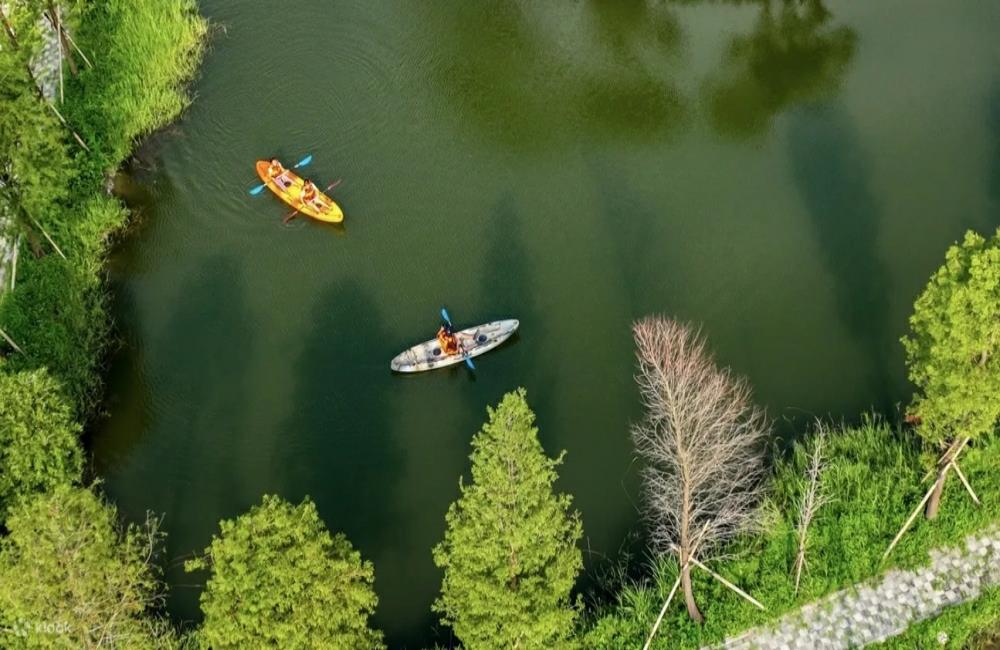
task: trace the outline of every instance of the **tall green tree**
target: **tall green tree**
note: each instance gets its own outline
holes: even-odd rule
[[[506,395],[496,409],[488,408],[488,421],[472,440],[472,484],[460,483],[461,497],[448,508],[446,538],[433,551],[435,563],[445,571],[440,598],[432,606],[468,650],[497,649],[569,648],[576,646],[573,635],[581,604],[570,597],[575,581],[582,567],[582,556],[577,544],[583,533],[579,513],[571,510],[571,497],[553,490],[562,456],[551,460],[543,452],[523,388]]]
[[[82,469],[82,454],[79,439],[81,428],[74,422],[72,405],[63,396],[62,387],[43,370],[0,374],[0,523],[4,522],[8,510],[27,495],[47,491],[58,485],[71,484],[80,480]]]
[[[221,534],[214,537],[203,557],[186,563],[188,572],[210,567],[212,573],[201,598],[201,607],[205,617],[199,636],[204,645],[215,650],[253,648],[364,650],[383,647],[381,633],[369,627],[368,619],[378,602],[373,588],[374,574],[372,564],[363,560],[343,534],[332,536],[319,517],[314,503],[307,498],[297,507],[274,495],[265,495],[262,503],[234,520],[220,522]]]
[[[910,379],[918,389],[910,408],[911,415],[919,418],[918,433],[929,442],[949,449],[950,454],[966,440],[992,433],[1000,415],[1000,273],[1000,229],[992,238],[987,239],[974,232],[967,232],[963,242],[948,249],[945,263],[934,275],[916,302],[910,321],[911,333],[903,339]],[[925,510],[928,518],[936,516],[949,466],[942,462],[934,491]]]
[[[123,648],[136,649],[172,647],[177,638],[163,619],[149,614],[162,603],[162,585],[152,567],[162,539],[153,519],[145,526],[119,527],[116,509],[85,488],[61,486],[51,492],[22,501],[11,510],[7,520],[9,535],[0,541],[0,628],[12,632],[2,635],[3,648]]]

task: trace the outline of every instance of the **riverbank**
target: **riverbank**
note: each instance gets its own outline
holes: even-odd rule
[[[65,17],[75,41],[93,65],[78,61],[79,75],[65,80],[65,103],[59,106],[70,128],[63,127],[52,113],[42,110],[28,79],[21,79],[19,106],[12,108],[36,113],[14,116],[24,128],[19,135],[37,150],[34,157],[14,161],[22,223],[35,254],[20,256],[16,291],[7,296],[0,307],[0,324],[25,353],[8,355],[2,368],[7,373],[44,367],[61,382],[81,421],[88,420],[100,399],[103,364],[111,336],[103,280],[103,263],[110,237],[127,222],[128,215],[122,204],[108,194],[109,180],[140,138],[174,120],[190,101],[182,85],[191,80],[201,59],[206,29],[193,0],[123,2],[95,3]],[[19,52],[8,52],[8,65],[18,70],[19,58],[31,56],[27,49],[42,46],[37,36],[30,33],[31,15],[10,17],[24,32]],[[75,142],[70,130],[77,132],[88,150]]]
[[[940,515],[933,522],[920,518],[886,559],[883,554],[930,484],[923,480],[934,460],[923,453],[914,432],[872,419],[860,427],[833,430],[827,435],[826,464],[821,480],[827,502],[819,510],[809,530],[807,560],[798,591],[794,585],[794,568],[797,554],[796,533],[807,460],[804,446],[798,444],[791,460],[777,464],[761,532],[739,539],[722,551],[727,559],[712,567],[760,601],[767,610],[758,609],[700,571],[693,575],[698,603],[706,620],[702,626],[691,621],[680,602],[673,602],[664,619],[653,648],[698,648],[732,639],[752,628],[769,627],[785,614],[842,590],[874,579],[895,569],[908,570],[924,567],[933,549],[964,546],[968,536],[980,535],[997,525],[995,505],[1000,498],[1000,474],[997,470],[1000,438],[987,439],[963,455],[961,467],[983,505],[975,505],[956,476],[948,483]],[[677,575],[677,563],[668,558],[654,561],[651,580],[642,583],[624,582],[616,587],[618,602],[595,615],[585,641],[589,648],[641,648]],[[988,613],[995,604],[996,588],[956,608],[971,613],[966,619],[943,611],[940,624],[924,621],[905,638],[946,631],[950,641],[946,647],[958,649],[993,620]]]

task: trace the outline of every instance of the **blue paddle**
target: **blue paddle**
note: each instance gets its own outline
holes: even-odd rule
[[[305,157],[290,169],[296,169],[308,165],[314,157],[310,154]],[[257,195],[263,191],[266,187],[266,184],[260,184],[249,191],[249,195]]]
[[[463,345],[462,350],[464,356],[464,360],[467,365],[471,370],[476,370],[475,366],[470,358],[466,354]],[[446,309],[443,306],[441,309],[441,314],[443,318],[448,324],[449,326],[453,327],[453,325],[449,315]]]

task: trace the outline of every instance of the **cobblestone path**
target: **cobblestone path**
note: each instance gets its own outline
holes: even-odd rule
[[[947,607],[977,598],[984,589],[1000,584],[1000,526],[967,538],[963,547],[931,550],[929,565],[912,571],[893,570],[868,583],[863,583],[838,592],[789,614],[771,626],[755,628],[716,647],[731,650],[788,650],[856,648],[900,634],[912,624],[934,616]]]

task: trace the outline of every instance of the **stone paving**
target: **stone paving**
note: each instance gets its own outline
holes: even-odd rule
[[[947,607],[977,598],[985,588],[1000,584],[1000,526],[966,538],[964,547],[931,550],[931,564],[912,571],[892,570],[881,576],[878,582],[863,583],[838,592],[789,614],[773,625],[753,629],[714,648],[729,650],[772,650],[841,649],[854,648],[877,642],[899,634],[915,623],[934,616]]]

